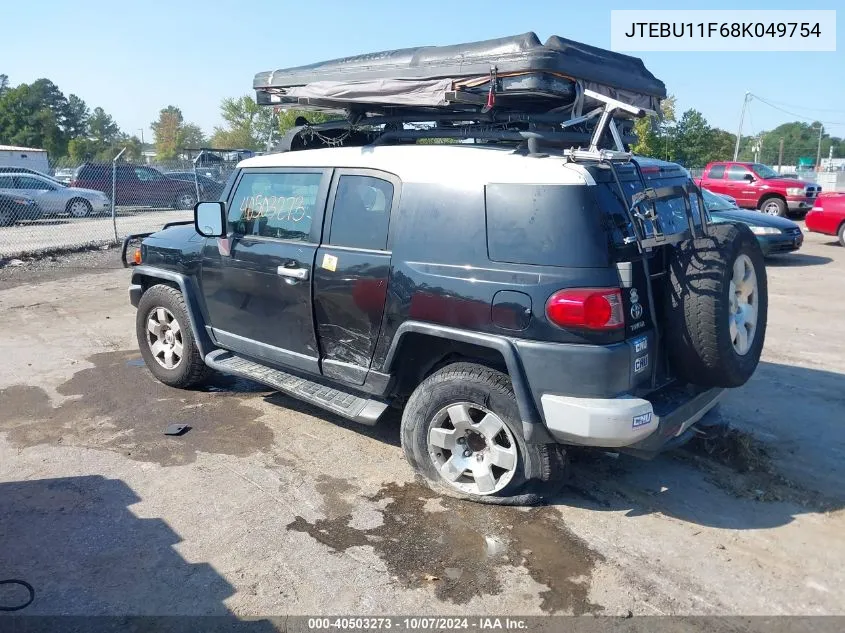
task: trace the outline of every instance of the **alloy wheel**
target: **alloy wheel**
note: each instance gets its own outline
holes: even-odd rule
[[[172,313],[167,309],[160,306],[151,310],[147,318],[147,340],[152,354],[157,363],[163,367],[170,370],[174,369],[181,363],[183,356],[183,340],[181,326]]]
[[[479,495],[490,495],[503,489],[512,479],[519,461],[516,441],[512,433],[498,415],[478,404],[467,402],[460,402],[446,406],[436,414],[428,436],[428,452],[444,483],[464,493]]]
[[[752,346],[757,328],[758,312],[758,294],[757,277],[751,260],[746,254],[740,254],[734,262],[729,289],[729,327],[732,345],[737,354],[742,356],[748,353]]]

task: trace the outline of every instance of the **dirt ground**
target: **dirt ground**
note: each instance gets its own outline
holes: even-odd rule
[[[37,594],[28,614],[234,614],[239,616],[301,614],[729,614],[845,614],[845,250],[824,236],[809,235],[802,251],[769,262],[770,315],[764,359],[752,382],[727,396],[721,411],[736,429],[727,442],[697,445],[647,462],[601,454],[576,455],[571,482],[548,507],[492,508],[438,498],[415,481],[400,452],[396,416],[374,428],[360,427],[246,381],[220,378],[201,391],[181,392],[158,384],[141,364],[134,337],[134,313],[127,296],[128,275],[112,251],[65,256],[0,269],[0,578],[30,581]],[[185,422],[193,428],[180,438],[162,435],[169,422]],[[0,586],[0,605],[18,601],[17,588]]]

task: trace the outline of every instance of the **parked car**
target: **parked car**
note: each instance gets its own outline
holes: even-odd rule
[[[813,207],[805,218],[806,228],[810,231],[828,235],[837,236],[840,244],[845,247],[845,192],[832,192],[823,194],[817,198]]]
[[[110,213],[110,201],[104,194],[98,191],[65,186],[51,179],[31,174],[25,174],[5,173],[0,175],[0,192],[11,194],[22,194],[36,201],[44,215],[69,215],[73,217],[84,217],[94,214]]]
[[[170,227],[142,240],[132,273],[129,299],[137,307],[136,332],[142,356],[153,375],[170,386],[187,387],[204,379],[210,369],[246,376],[358,422],[374,425],[389,405],[405,403],[401,434],[407,460],[437,491],[474,500],[516,498],[556,481],[565,462],[563,444],[606,447],[646,456],[686,440],[728,387],[744,383],[756,367],[762,346],[767,301],[763,257],[752,233],[739,224],[710,226],[713,250],[695,271],[714,279],[702,295],[670,266],[651,283],[678,283],[683,290],[676,306],[651,313],[642,258],[622,218],[627,216],[614,182],[597,162],[569,166],[562,155],[538,159],[507,149],[479,146],[411,145],[337,148],[295,151],[254,158],[240,164],[237,184],[225,201],[199,203],[193,224]],[[646,186],[672,192],[690,182],[678,165],[641,159]],[[696,213],[677,221],[677,206],[659,198],[655,204],[667,233],[685,235],[700,222]],[[674,257],[696,257],[673,249],[667,241],[654,243],[651,274]],[[643,186],[632,164],[614,166],[627,187]],[[729,282],[739,287],[738,302],[716,301],[715,294],[727,295]],[[220,251],[217,237],[235,237]],[[655,355],[657,323],[661,334],[661,351]],[[699,357],[699,342],[713,356]]]
[[[821,191],[821,187],[813,183],[781,176],[768,166],[757,163],[733,162],[714,162],[707,165],[702,177],[696,184],[717,194],[728,194],[736,200],[739,207],[760,210],[767,214],[785,217],[790,212],[807,212],[813,205],[815,199]]]
[[[55,179],[64,184],[70,184],[73,179],[75,173],[75,169],[71,168],[60,168],[55,170],[54,176],[54,180]]]
[[[196,191],[193,184],[167,177],[161,172],[148,166],[119,163],[116,168],[115,192],[117,205],[128,206],[146,206],[185,209],[191,209],[197,201]],[[71,186],[99,190],[111,197],[113,182],[113,168],[112,164],[85,163],[76,170]]]
[[[66,184],[60,180],[45,173],[33,169],[22,167],[15,167],[5,166],[0,168],[0,174],[4,173],[8,173],[31,174],[54,181],[60,184]]]
[[[218,200],[225,186],[225,184],[207,176],[189,171],[173,171],[164,173],[167,177],[186,182],[194,183],[198,182],[199,186],[199,196],[201,200],[208,201]]]
[[[714,194],[706,189],[702,189],[705,205],[713,223],[737,222],[747,225],[756,237],[765,256],[799,250],[803,243],[804,237],[798,224],[786,218],[739,209],[732,197]]]
[[[0,227],[12,225],[21,220],[33,220],[42,218],[42,212],[35,201],[31,198],[17,193],[4,193],[0,192]]]

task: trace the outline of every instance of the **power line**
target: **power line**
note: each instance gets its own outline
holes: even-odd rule
[[[755,94],[754,93],[753,97],[759,101],[777,110],[804,120],[812,122],[817,122],[828,125],[845,125],[845,122],[837,121],[820,121],[819,119],[812,117],[807,117],[785,109],[773,104]]]
[[[841,109],[819,108],[808,106],[791,104],[775,100],[768,99],[769,102],[780,105],[781,106],[812,111],[828,112],[845,113],[845,109]],[[760,96],[754,95],[756,97],[761,100],[763,100]]]

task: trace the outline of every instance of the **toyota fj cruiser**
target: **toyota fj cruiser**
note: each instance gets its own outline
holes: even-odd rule
[[[484,105],[467,110],[467,95],[449,97],[455,108],[404,110],[397,126],[396,110],[353,114],[344,120],[314,125],[303,122],[288,135],[283,151],[242,161],[217,202],[198,203],[193,223],[166,227],[144,238],[133,259],[130,299],[137,308],[137,339],[147,367],[162,383],[187,388],[200,383],[211,369],[248,377],[362,424],[375,424],[391,404],[402,408],[401,443],[409,463],[433,488],[454,496],[489,502],[526,502],[554,487],[564,470],[566,445],[603,447],[648,457],[690,439],[726,388],[742,385],[757,367],[766,331],[767,291],[762,254],[752,233],[741,224],[708,225],[700,192],[681,166],[633,157],[626,151],[626,116],[645,115],[643,109],[588,89],[575,92],[595,108],[584,115],[524,111],[502,124],[495,104],[507,96],[493,75]],[[419,145],[415,140],[424,137],[465,139],[463,143]],[[406,124],[434,120],[438,125],[428,128]]]

